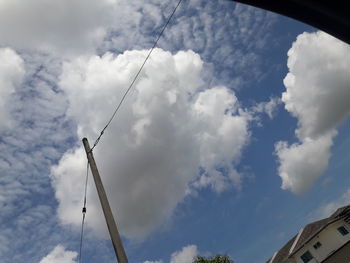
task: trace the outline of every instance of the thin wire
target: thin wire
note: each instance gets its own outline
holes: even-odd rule
[[[90,151],[92,151],[96,146],[99,142],[104,132],[110,124],[121,106],[127,95],[133,86],[142,70],[146,63],[156,46],[158,42],[175,13],[182,1],[183,0],[179,0],[176,6],[171,14],[168,19],[166,23],[162,29],[155,42],[137,73],[126,91],[123,96],[105,127],[103,128],[100,134],[94,143],[94,144]]]
[[[89,167],[89,161],[87,161],[86,177],[85,184],[84,199],[84,206],[86,209],[86,203],[87,189],[88,183]]]
[[[81,227],[80,244],[79,256],[79,260],[78,263],[79,263],[83,262],[81,261],[82,251],[83,241],[84,225],[85,221],[86,207],[86,200],[87,192],[88,178],[89,166],[89,162],[87,162],[86,178],[85,183],[84,198],[84,202],[82,211],[83,215]]]

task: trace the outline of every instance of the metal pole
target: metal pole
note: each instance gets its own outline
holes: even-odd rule
[[[83,143],[87,156],[93,176],[99,197],[101,205],[103,210],[107,225],[113,245],[117,259],[119,263],[128,263],[127,257],[123,247],[122,243],[112,212],[103,186],[102,181],[100,176],[91,150],[87,138],[83,138]]]

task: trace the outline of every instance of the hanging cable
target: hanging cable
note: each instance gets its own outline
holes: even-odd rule
[[[173,11],[166,22],[158,36],[154,44],[150,50],[143,63],[134,77],[131,83],[117,106],[111,117],[105,126],[100,133],[100,134],[94,143],[93,146],[90,151],[92,151],[96,146],[99,142],[104,132],[110,124],[121,106],[127,95],[133,86],[142,70],[146,63],[156,46],[159,40],[163,34],[166,28],[170,22],[175,13],[182,1],[183,0],[179,0]]]
[[[84,199],[82,211],[83,216],[82,219],[81,229],[80,242],[79,256],[79,260],[78,263],[80,263],[82,262],[81,259],[83,243],[83,239],[84,227],[86,211],[86,202],[87,190],[88,180],[89,166],[89,162],[87,162],[86,177],[85,182]]]

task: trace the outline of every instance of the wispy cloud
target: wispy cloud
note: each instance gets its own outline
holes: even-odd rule
[[[260,102],[255,104],[251,109],[252,112],[255,113],[265,113],[271,119],[273,119],[276,114],[278,107],[282,102],[280,98],[275,97],[271,97],[268,102]]]
[[[9,114],[9,101],[11,94],[15,93],[16,88],[20,85],[23,79],[24,75],[24,66],[23,59],[13,50],[9,48],[0,48],[0,62],[1,60],[0,69],[0,121],[0,129],[3,130],[3,128],[9,128],[11,121]]]
[[[204,76],[206,81],[212,85],[225,85],[231,89],[237,89],[247,82],[253,81],[261,77],[263,73],[261,66],[263,64],[261,52],[268,47],[269,40],[271,36],[269,31],[276,20],[276,16],[258,9],[226,1],[206,1],[183,1],[174,18],[169,25],[159,43],[160,48],[174,52],[181,50],[191,50],[200,54],[202,59],[206,63]],[[152,46],[157,34],[174,7],[175,3],[168,4],[163,1],[155,0],[141,5],[137,2],[119,1],[115,16],[119,18],[117,23],[108,31],[108,35],[100,49],[102,53],[108,50],[120,52],[127,50],[148,49]]]
[[[333,213],[339,208],[348,205],[350,205],[350,189],[346,190],[341,196],[334,200],[325,204],[324,204],[314,211],[309,215],[313,220],[317,220],[328,217]]]
[[[58,229],[57,219],[55,215],[55,202],[52,198],[52,190],[48,176],[50,167],[70,145],[72,125],[66,120],[65,115],[67,104],[62,92],[58,91],[55,81],[57,74],[57,61],[49,59],[44,55],[31,55],[23,53],[19,55],[12,51],[6,52],[11,55],[7,65],[15,65],[20,61],[21,68],[18,80],[23,79],[7,98],[7,111],[12,125],[2,130],[0,144],[0,168],[1,172],[0,187],[0,229],[1,235],[0,242],[2,262],[20,262],[24,260],[38,260],[41,251],[47,249],[39,244],[45,239],[48,246],[53,242],[57,242],[57,237],[55,229]],[[16,67],[7,75],[8,80],[16,71]],[[5,70],[0,74],[6,74]]]

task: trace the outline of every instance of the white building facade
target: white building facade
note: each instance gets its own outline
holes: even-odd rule
[[[283,247],[273,255],[274,256],[265,263],[350,263],[350,206],[345,206],[347,207],[340,208],[328,218],[317,221],[310,224],[301,229],[298,234],[294,237]]]

